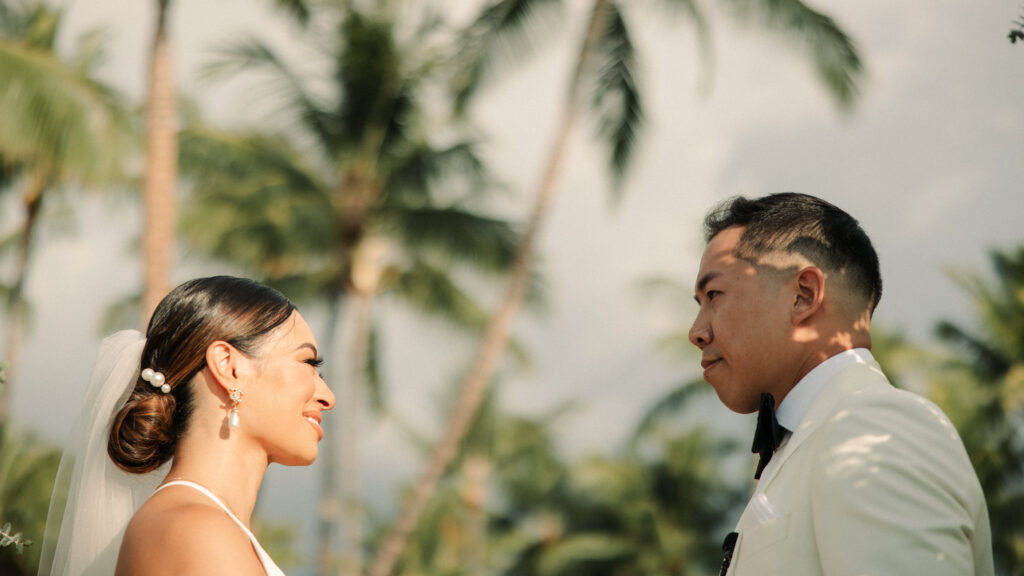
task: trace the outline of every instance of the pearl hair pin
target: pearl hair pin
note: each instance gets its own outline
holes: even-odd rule
[[[170,385],[165,382],[165,375],[150,368],[147,368],[141,371],[141,378],[145,381],[150,383],[154,388],[158,388],[163,393],[169,393],[171,389]]]

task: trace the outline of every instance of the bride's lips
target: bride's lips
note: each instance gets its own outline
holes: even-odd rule
[[[323,429],[321,425],[321,415],[316,412],[308,412],[303,414],[304,419],[311,424],[318,433],[318,441],[323,439],[324,434]]]

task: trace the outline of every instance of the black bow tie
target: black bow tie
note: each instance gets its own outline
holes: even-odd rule
[[[779,425],[774,410],[775,402],[773,396],[769,393],[762,393],[755,433],[752,446],[752,452],[760,455],[754,478],[759,479],[765,467],[771,459],[774,452],[782,442],[785,429]]]

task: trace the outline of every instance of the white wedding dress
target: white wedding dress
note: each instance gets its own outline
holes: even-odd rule
[[[266,551],[261,546],[255,536],[231,511],[216,495],[206,488],[194,482],[183,480],[175,480],[162,485],[154,493],[170,486],[181,485],[190,487],[204,494],[222,509],[241,529],[248,537],[267,575],[268,576],[286,576],[282,570],[277,566]]]

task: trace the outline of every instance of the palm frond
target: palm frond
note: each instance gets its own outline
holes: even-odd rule
[[[463,139],[439,149],[427,143],[415,143],[403,151],[399,151],[387,174],[387,180],[384,184],[384,202],[391,203],[412,204],[432,202],[450,202],[461,196],[481,196],[495,187],[490,174],[479,152],[477,141]]]
[[[17,9],[12,3],[4,2],[0,2],[0,39],[8,39],[20,36],[25,28],[26,15],[22,11]]]
[[[643,120],[643,110],[636,76],[637,68],[635,49],[627,25],[617,4],[612,1],[605,14],[607,20],[597,47],[595,87],[592,98],[592,106],[598,117],[598,131],[608,144],[610,151],[610,161],[613,177],[613,190],[617,199],[621,194],[622,182],[635,148],[638,134]]]
[[[51,54],[28,49],[20,45],[0,42],[0,102],[0,109],[4,109],[4,121],[0,123],[0,147],[7,163],[48,165],[66,175],[79,178],[88,183],[108,180],[121,174],[120,157],[127,141],[125,114],[110,91],[97,91],[98,84],[82,75],[75,69],[65,65]]]
[[[465,263],[483,271],[500,272],[507,270],[514,260],[518,236],[513,226],[506,221],[481,215],[458,207],[410,207],[388,213],[390,231],[402,239],[404,244],[418,251],[431,250],[455,261]]]
[[[701,380],[691,380],[677,386],[664,396],[656,401],[654,405],[646,411],[631,436],[630,444],[635,446],[639,440],[653,432],[668,419],[679,415],[681,411],[691,403],[694,398],[709,392],[712,388]]]
[[[422,95],[421,85],[428,80],[429,69],[417,71],[411,62],[417,60],[413,52],[403,52],[396,39],[395,23],[384,15],[350,11],[342,23],[341,42],[334,58],[335,64],[334,81],[341,95],[336,113],[338,120],[337,133],[339,153],[348,151],[362,157],[381,159],[407,147],[421,124],[422,104],[419,100]]]
[[[971,363],[978,377],[990,381],[1006,373],[1009,368],[1009,364],[999,351],[988,344],[985,340],[970,333],[949,321],[940,321],[937,325],[935,331],[937,337],[942,340],[958,346],[966,351],[972,359]]]
[[[990,252],[990,259],[996,274],[997,289],[988,295],[982,302],[985,323],[992,329],[992,340],[1002,343],[1002,349],[1007,357],[1024,363],[1024,248],[1020,248],[1014,253],[1007,253],[997,250]]]
[[[215,80],[230,77],[259,68],[267,68],[279,72],[288,72],[288,68],[270,46],[257,37],[249,35],[240,38],[216,49],[209,61],[200,68],[200,78],[204,80]]]
[[[501,415],[496,423],[491,456],[494,462],[499,482],[515,507],[537,506],[544,503],[559,482],[563,480],[568,471],[567,467],[561,462],[554,438],[550,429],[554,421],[550,416],[536,419]]]
[[[461,33],[455,61],[455,70],[452,86],[456,111],[463,112],[474,95],[491,76],[494,70],[510,64],[520,63],[544,40],[553,36],[549,34],[561,20],[561,10],[564,3],[560,0],[493,0],[486,4],[473,22]]]
[[[998,574],[1014,574],[1014,566],[1020,567],[1021,553],[1017,544],[1024,535],[1024,529],[1020,525],[1019,519],[1024,512],[1024,494],[1019,485],[1015,489],[1002,491],[994,494],[986,491],[986,498],[990,513],[990,522],[993,527],[1004,527],[1005,531],[993,534],[993,547],[995,551],[996,569]]]
[[[471,297],[456,284],[448,273],[432,266],[423,261],[417,261],[406,268],[398,279],[395,289],[403,299],[419,311],[441,318],[457,326],[466,328],[479,329],[486,325],[488,315]]]
[[[77,45],[71,65],[84,75],[92,77],[104,62],[106,55],[106,47],[109,40],[109,33],[103,29],[94,29],[81,34],[77,40]]]
[[[595,532],[575,534],[564,539],[542,552],[539,562],[538,573],[544,575],[553,575],[571,573],[586,573],[596,565],[622,559],[632,554],[634,550],[632,543],[614,534]]]
[[[698,84],[702,91],[709,89],[714,73],[714,46],[710,30],[710,24],[702,7],[694,0],[662,0],[661,5],[665,7],[671,17],[682,15],[693,23],[696,36],[701,67]]]
[[[858,85],[863,74],[863,66],[858,52],[852,40],[836,23],[832,18],[811,8],[799,0],[731,0],[740,16],[759,19],[762,23],[783,33],[787,39],[797,39],[803,43],[807,54],[811,58],[819,78],[839,105],[844,108],[852,106],[858,94]]]
[[[274,0],[274,4],[285,13],[289,15],[301,26],[305,26],[309,24],[311,15],[311,9],[308,0]]]
[[[263,72],[268,79],[267,88],[263,93],[282,100],[286,109],[325,146],[336,147],[337,120],[324,103],[319,101],[296,73],[296,68],[290,65],[270,46],[255,36],[246,36],[217,49],[207,64],[200,68],[200,78],[207,81],[231,78],[244,72]]]
[[[333,213],[326,187],[304,161],[303,155],[280,136],[256,134],[238,137],[211,132],[187,131],[180,140],[183,171],[195,179],[192,195],[184,210],[183,225],[186,239],[213,256],[241,264],[269,278],[285,278],[301,273],[312,274],[324,265],[334,228]]]
[[[1015,25],[1008,34],[1008,37],[1011,43],[1015,43],[1019,40],[1024,41],[1024,12],[1017,20],[1011,22]]]
[[[61,10],[52,8],[42,3],[29,3],[22,8],[27,19],[21,22],[25,26],[20,37],[24,46],[31,49],[49,53],[53,53],[57,34],[63,16]]]
[[[975,274],[959,274],[954,277],[974,299],[979,324],[973,333],[947,320],[938,324],[936,330],[940,338],[954,345],[959,351],[956,358],[932,378],[937,399],[949,412],[960,432],[985,494],[993,527],[993,550],[997,567],[1020,564],[1021,554],[1017,544],[1023,536],[1018,520],[1024,490],[1024,467],[1021,456],[1021,379],[1024,351],[1019,347],[1024,335],[1024,320],[1020,319],[1024,298],[1024,249],[1009,253],[994,251],[990,255],[995,273],[994,281]]]
[[[1012,253],[994,251],[989,254],[996,280],[991,283],[979,275],[953,272],[950,276],[972,296],[982,331],[976,335],[948,321],[940,322],[936,327],[936,333],[941,339],[965,349],[969,353],[974,371],[981,378],[989,381],[1004,377],[1014,363],[1024,363],[1024,248]]]

